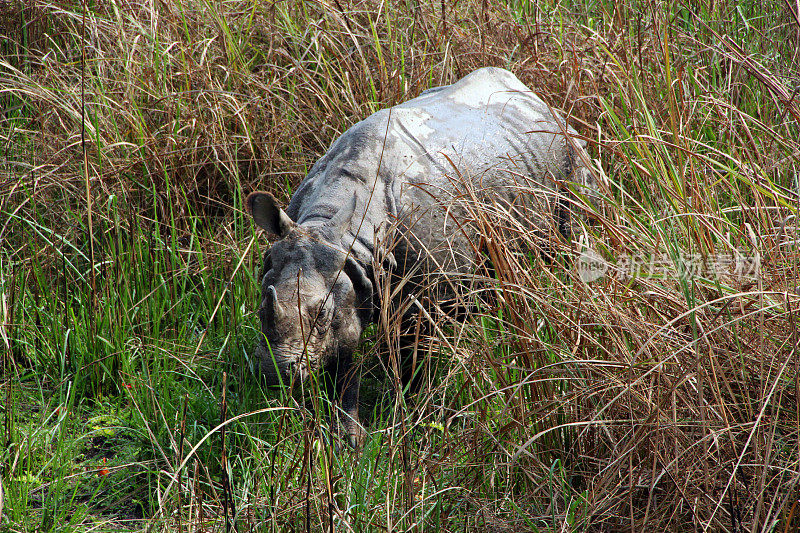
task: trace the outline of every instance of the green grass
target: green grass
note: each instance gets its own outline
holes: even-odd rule
[[[357,531],[795,531],[800,523],[798,295],[800,107],[800,25],[790,5],[722,2],[642,4],[634,2],[347,2],[335,3],[182,1],[164,3],[9,3],[0,7],[0,330],[0,531],[118,530]],[[361,356],[363,379],[361,410],[370,435],[361,452],[339,447],[328,431],[330,404],[313,381],[302,391],[268,391],[253,373],[259,294],[255,277],[267,242],[242,211],[241,198],[255,188],[269,188],[285,200],[335,137],[359,119],[486,65],[508,67],[552,105],[565,110],[588,145],[602,182],[599,204],[577,203],[595,219],[561,247],[565,257],[547,266],[502,244],[494,250],[496,283],[479,292],[474,315],[464,322],[441,320],[434,338],[419,345],[431,363],[430,388],[412,400],[393,393],[395,378],[387,366],[387,323],[370,329]],[[572,259],[583,245],[592,248],[612,266],[605,277],[588,285],[579,279]],[[498,244],[509,240],[496,229],[505,226],[521,242],[532,237],[513,221],[485,212],[474,230]],[[721,258],[730,260],[723,275],[681,275],[688,267]],[[736,254],[761,258],[759,276],[735,276]],[[631,259],[656,269],[652,276],[632,275]]]

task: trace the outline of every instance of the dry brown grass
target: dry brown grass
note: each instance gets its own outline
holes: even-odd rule
[[[87,174],[98,233],[112,239],[112,228],[136,236],[156,220],[187,238],[201,223],[214,237],[202,242],[208,253],[228,260],[219,285],[233,277],[234,257],[246,248],[240,235],[242,193],[259,187],[287,195],[338,134],[373,111],[411,98],[429,86],[449,83],[482,65],[506,66],[555,107],[563,109],[590,147],[598,176],[608,175],[597,207],[577,200],[576,209],[593,216],[570,242],[554,239],[564,256],[549,266],[518,252],[536,246],[526,228],[494,206],[473,206],[473,225],[486,243],[495,274],[475,289],[478,311],[466,322],[441,319],[421,349],[440,365],[410,418],[397,406],[398,423],[429,430],[427,445],[413,445],[412,433],[386,431],[386,454],[405,477],[400,527],[422,527],[427,518],[414,509],[423,483],[442,498],[439,529],[639,531],[796,531],[800,525],[800,415],[798,175],[800,139],[800,20],[792,3],[762,6],[730,3],[603,3],[549,6],[464,0],[456,2],[237,2],[103,2],[84,13],[79,4],[34,1],[1,3],[0,139],[4,156],[0,171],[0,246],[19,287],[32,281],[19,272],[37,262],[58,264],[58,243],[35,250],[25,219],[58,229],[63,242],[86,247]],[[680,265],[739,253],[761,259],[759,276],[680,276]],[[575,268],[583,247],[594,249],[611,267],[603,279],[585,284]],[[288,517],[301,515],[310,493],[302,483],[287,482],[283,510]],[[636,257],[659,260],[659,276],[631,276],[623,261]],[[285,475],[302,480],[312,470],[309,438]],[[117,221],[102,208],[112,194],[123,200]],[[222,516],[216,492],[205,512]],[[111,248],[100,247],[97,261],[112,256]],[[341,524],[357,522],[341,509]]]

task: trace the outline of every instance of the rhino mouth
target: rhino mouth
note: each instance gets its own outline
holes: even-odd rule
[[[265,380],[267,385],[271,387],[277,387],[284,383],[288,384],[291,378],[290,365],[282,365],[279,358],[273,352],[266,341],[262,339],[257,344],[255,350],[255,356],[258,373]]]
[[[273,348],[271,351],[269,343],[262,338],[257,344],[255,350],[255,356],[258,373],[266,382],[267,386],[274,387],[278,387],[284,385],[289,385],[294,381],[300,382],[304,380],[308,373],[307,365],[303,362],[294,360],[281,356]]]

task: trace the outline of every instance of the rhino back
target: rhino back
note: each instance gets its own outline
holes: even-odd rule
[[[469,268],[472,258],[470,236],[457,228],[470,211],[469,202],[490,200],[508,204],[537,202],[534,211],[543,213],[541,219],[530,221],[535,226],[547,224],[555,186],[552,178],[571,179],[582,158],[575,157],[575,140],[569,141],[563,133],[574,134],[564,121],[508,71],[497,68],[484,68],[474,72],[452,85],[428,90],[415,99],[376,113],[348,129],[313,167],[292,198],[286,213],[300,224],[314,225],[329,219],[354,193],[359,198],[349,233],[343,239],[342,246],[350,246],[356,236],[353,251],[361,263],[371,263],[375,242],[381,242],[389,225],[399,224],[408,237],[404,253],[426,257],[440,269],[461,270]],[[520,187],[550,192],[535,198],[520,194]]]

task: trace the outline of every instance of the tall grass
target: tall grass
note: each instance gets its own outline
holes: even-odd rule
[[[0,167],[0,419],[0,527],[9,531],[110,529],[192,531],[233,527],[242,530],[591,531],[795,531],[800,524],[798,374],[798,166],[800,162],[800,20],[792,3],[482,2],[112,2],[98,3],[8,2],[0,5],[0,135],[3,157]],[[573,210],[582,213],[568,242],[554,234],[548,246],[558,252],[549,263],[524,251],[539,246],[525,226],[498,205],[471,205],[471,227],[486,243],[492,270],[478,273],[472,314],[463,321],[434,315],[418,345],[430,372],[423,393],[412,399],[397,393],[390,361],[396,332],[390,307],[366,340],[361,360],[364,381],[361,410],[370,435],[360,453],[339,448],[328,427],[330,405],[317,382],[294,391],[267,391],[254,376],[258,264],[266,243],[240,209],[248,190],[267,187],[286,198],[334,138],[359,119],[488,64],[509,68],[553,106],[564,110],[589,146],[600,187],[598,202],[573,195]],[[590,258],[605,273],[590,283],[580,275]]]

